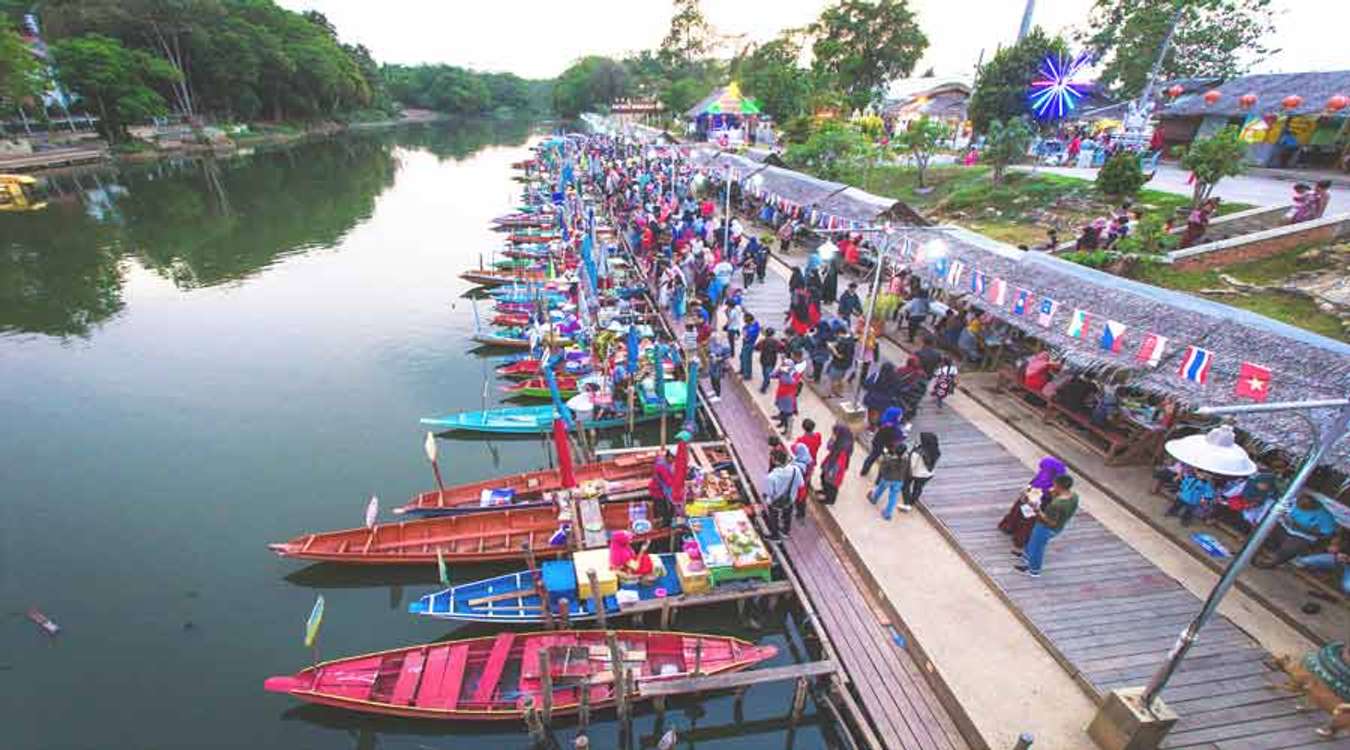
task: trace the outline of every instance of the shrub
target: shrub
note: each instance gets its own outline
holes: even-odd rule
[[[1138,156],[1133,152],[1122,150],[1113,155],[1100,170],[1096,178],[1096,183],[1099,190],[1108,195],[1116,196],[1133,195],[1143,186],[1147,179],[1140,167]]]

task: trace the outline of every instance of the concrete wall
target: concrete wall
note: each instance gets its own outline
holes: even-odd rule
[[[1350,212],[1292,225],[1287,225],[1208,243],[1169,253],[1167,257],[1179,270],[1204,270],[1269,257],[1301,246],[1325,244],[1350,236]]]

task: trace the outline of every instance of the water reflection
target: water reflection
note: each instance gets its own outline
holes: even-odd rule
[[[377,197],[394,183],[401,149],[426,150],[441,159],[462,159],[487,144],[522,144],[532,131],[530,123],[481,121],[372,131],[224,159],[186,158],[125,167],[103,167],[55,174],[42,178],[52,201],[47,210],[0,216],[0,332],[20,332],[62,337],[84,337],[123,308],[124,263],[133,262],[152,270],[186,290],[245,279],[289,255],[332,246],[371,215]]]

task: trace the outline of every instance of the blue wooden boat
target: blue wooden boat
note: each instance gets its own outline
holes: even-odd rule
[[[545,621],[529,570],[511,573],[460,585],[423,596],[409,604],[409,613],[450,620],[509,623],[537,623]],[[596,618],[593,600],[579,601],[575,591],[575,569],[572,560],[544,561],[542,574],[552,610],[556,615],[560,598],[568,598],[569,619],[573,621],[588,621]],[[675,565],[675,554],[659,554],[664,575],[649,585],[622,583],[619,589],[635,592],[641,602],[659,598],[657,591],[661,589],[664,596],[673,597],[682,593]],[[620,608],[618,597],[612,595],[601,599],[607,616],[618,615]],[[549,587],[555,581],[562,582],[563,586]]]
[[[507,407],[478,411],[463,412],[436,417],[425,417],[420,420],[422,424],[440,431],[468,431],[504,434],[546,434],[551,432],[556,412],[551,404],[529,406]],[[588,429],[603,429],[627,425],[627,417],[621,412],[618,416],[601,419],[591,419],[584,424]],[[643,423],[659,419],[662,413],[660,409],[652,408],[635,415],[634,423]],[[683,416],[684,407],[671,405],[664,410],[666,414],[677,417]]]

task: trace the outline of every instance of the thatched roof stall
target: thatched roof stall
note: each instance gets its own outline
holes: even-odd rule
[[[874,195],[853,187],[847,187],[824,201],[820,206],[822,210],[850,221],[866,224],[874,224],[889,221],[895,223],[919,226],[928,226],[932,223],[902,202]]]
[[[1283,74],[1257,74],[1235,78],[1215,87],[1221,97],[1213,104],[1206,103],[1203,96],[1208,89],[1192,88],[1162,108],[1158,114],[1161,118],[1218,116],[1235,117],[1269,114],[1286,115],[1324,115],[1328,99],[1337,94],[1350,95],[1350,70]],[[1285,109],[1282,105],[1283,98],[1296,94],[1303,99],[1297,108]],[[1254,105],[1244,108],[1239,99],[1246,94],[1254,94],[1256,98]]]
[[[971,295],[971,275],[975,270],[986,274],[990,285],[996,277],[1008,283],[1008,300],[1003,306],[989,303],[987,296],[970,303],[1052,347],[1072,366],[1096,372],[1128,371],[1128,384],[1159,395],[1168,395],[1190,406],[1250,403],[1234,394],[1239,368],[1245,360],[1271,370],[1270,401],[1291,401],[1343,398],[1350,393],[1350,345],[1216,302],[1128,280],[1041,253],[1025,252],[954,226],[911,232],[917,248],[937,238],[946,244],[949,261],[961,261],[966,268],[954,285],[942,278],[932,283],[957,294]],[[1289,412],[1237,415],[1235,424],[1264,448],[1281,448],[1296,453],[1310,448],[1310,436],[1300,417]],[[1207,384],[1199,385],[1177,374],[1189,344],[1211,351],[1213,360]],[[1150,332],[1167,338],[1162,361],[1153,369],[1135,359],[1144,335]],[[1107,319],[1126,325],[1122,352],[1112,353],[1098,345]],[[1039,325],[1034,307],[1045,296],[1059,303],[1049,328]],[[1091,316],[1083,338],[1068,337],[1067,328],[1075,309],[1084,310]],[[1350,474],[1350,441],[1342,440],[1327,463]],[[1028,290],[1036,299],[1025,315],[1014,315],[1012,306],[1020,288]],[[927,248],[922,267],[932,270],[938,265]],[[1316,418],[1330,418],[1325,411]]]

